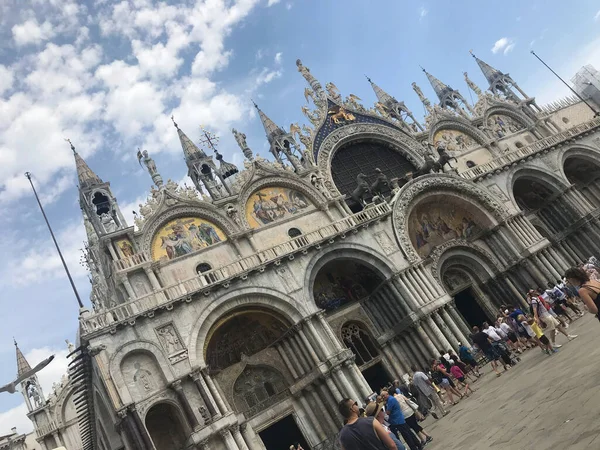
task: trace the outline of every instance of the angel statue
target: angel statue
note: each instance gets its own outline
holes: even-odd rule
[[[151,176],[155,175],[157,172],[157,168],[155,163],[153,159],[151,158],[146,150],[142,151],[138,148],[137,156],[140,166],[143,162]]]
[[[375,111],[380,115],[385,118],[389,117],[387,110],[383,104],[379,102],[376,102],[375,105]]]
[[[317,103],[314,92],[313,90],[307,87],[304,91],[304,96],[307,103],[308,105],[309,103],[309,99],[311,99],[315,105]]]
[[[41,362],[32,369],[25,372],[15,380],[1,387],[0,388],[0,392],[7,392],[13,395],[16,391],[16,386],[23,381],[31,377],[44,368],[56,357],[52,355]]]
[[[296,136],[297,135],[301,136],[301,130],[300,126],[296,123],[292,123],[291,125],[290,123],[290,134],[295,140]]]
[[[351,108],[352,109],[360,111],[364,110],[364,107],[359,103],[361,100],[359,97],[353,94],[349,94],[346,98],[345,102],[347,106]]]
[[[336,85],[332,82],[328,82],[325,86],[328,93],[329,97],[336,101],[341,102],[341,97],[340,92]]]

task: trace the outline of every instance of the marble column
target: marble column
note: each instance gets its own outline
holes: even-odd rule
[[[445,350],[449,348],[455,349],[458,347],[459,339],[456,338],[454,334],[449,328],[443,319],[440,314],[443,310],[443,307],[432,314],[432,318],[434,322],[444,335],[447,341],[449,341],[450,347],[446,347]]]
[[[428,365],[428,358],[429,358],[423,350],[421,345],[417,341],[410,331],[404,335],[406,340],[408,348],[413,355],[416,360],[421,367],[424,367]]]
[[[561,278],[561,274],[558,272],[558,268],[553,263],[548,256],[546,252],[546,250],[543,250],[539,253],[539,257],[542,262],[554,276],[553,279],[554,280]]]
[[[52,434],[54,438],[56,443],[59,447],[63,446],[63,443],[60,437],[60,434],[56,431]],[[12,447],[9,447],[9,448],[10,449]],[[9,444],[10,445],[10,441]]]
[[[220,413],[217,412],[216,406],[213,402],[209,395],[208,388],[199,370],[194,370],[190,375],[194,382],[199,392],[208,411],[211,418],[212,419],[221,417]]]
[[[412,311],[418,308],[419,303],[420,303],[414,295],[414,291],[411,290],[404,273],[400,273],[402,274],[397,274],[393,282],[401,293],[404,292],[406,293],[405,299],[406,299],[408,309]]]
[[[130,413],[136,428],[139,430],[139,433],[144,444],[146,449],[152,448],[153,444],[151,439],[145,426],[141,419],[137,410],[134,406],[130,406]]]
[[[304,348],[309,355],[314,365],[318,365],[320,361],[318,357],[308,339],[305,332],[305,327],[298,327],[297,330],[298,335],[300,338]]]
[[[121,278],[119,277],[123,285],[130,300],[135,300],[137,297],[135,292],[133,288],[126,275]]]
[[[392,279],[387,286],[383,286],[384,292],[398,307],[398,313],[400,317],[404,317],[410,314],[410,309],[403,296],[400,290],[394,285]]]
[[[328,373],[324,375],[324,376],[327,387],[331,393],[337,401],[341,401],[342,398],[344,398],[340,391],[334,382],[332,378],[332,373]]]
[[[219,432],[227,450],[240,450],[237,444],[232,435],[231,431],[227,428],[220,430]]]
[[[228,408],[225,402],[221,396],[212,378],[208,373],[207,369],[205,368],[201,370],[204,379],[207,385],[209,390],[217,405],[220,413],[224,415],[228,413]]]
[[[472,333],[471,329],[469,325],[456,308],[453,303],[447,303],[448,311],[450,315],[454,321],[459,327],[465,336],[465,337],[469,337]]]
[[[237,424],[231,427],[231,432],[233,436],[235,442],[240,450],[250,450],[243,437],[240,431],[240,428]]]
[[[310,371],[310,365],[304,354],[303,354],[297,341],[297,337],[292,334],[288,334],[288,336],[284,341],[288,342],[292,349],[292,353],[289,355],[294,355],[299,364],[302,369],[302,376]]]
[[[393,355],[396,357],[396,363],[400,368],[401,370],[400,374],[405,373],[409,371],[410,362],[406,352],[399,342],[400,336],[397,336],[388,343]]]
[[[321,425],[320,421],[316,418],[312,411],[312,409],[308,402],[307,396],[310,394],[303,391],[297,392],[297,398],[302,406],[305,416],[310,423],[312,429],[315,430],[317,435],[318,435],[319,441],[325,440],[327,436]],[[360,398],[354,399],[360,403]]]
[[[433,357],[437,357],[439,352],[438,350],[421,325],[417,325],[415,328],[421,341],[427,349],[429,354],[426,356]]]
[[[334,347],[338,351],[343,350],[344,347],[334,333],[329,324],[325,319],[322,311],[317,312],[317,316],[322,328],[331,341]]]
[[[334,420],[339,417],[339,413],[336,408],[337,404],[341,399],[332,396],[327,387],[322,380],[317,382],[316,387],[317,392],[315,393],[317,405],[317,410],[324,406],[327,411],[323,411],[323,413],[327,422],[329,430],[328,435],[332,433],[338,433],[339,427]]]
[[[423,289],[418,282],[413,272],[413,268],[409,269],[405,272],[413,287],[416,291],[420,297],[421,299],[422,304],[425,304],[432,300]]]
[[[308,334],[311,338],[311,339],[315,344],[315,348],[319,349],[320,352],[323,358],[322,360],[326,359],[331,353],[331,349],[327,345],[313,323],[313,317],[305,319],[305,325],[307,328]]]
[[[531,260],[527,260],[524,265],[527,271],[531,274],[535,281],[537,286],[545,286],[546,284],[546,278],[533,262]]]
[[[263,446],[258,444],[257,439],[260,439],[255,433],[251,426],[247,423],[242,423],[240,426],[241,433],[246,443],[250,450],[262,450]]]
[[[346,360],[343,364],[346,368],[350,376],[350,378],[353,382],[355,386],[357,391],[361,394],[362,399],[366,398],[372,391],[356,364],[351,360]]]
[[[182,384],[181,380],[175,380],[171,385],[171,386],[175,392],[184,412],[184,414],[189,424],[192,429],[196,429],[200,425],[198,420],[194,413],[188,400],[183,390]]]
[[[152,448],[152,442],[148,445],[142,437],[141,433],[127,408],[117,411],[117,415],[121,422],[123,430],[126,436],[133,446],[135,450],[144,450]],[[60,444],[57,442],[59,446]]]
[[[161,289],[162,288],[154,272],[151,267],[144,267],[144,270],[154,290],[157,291]]]
[[[386,361],[387,365],[389,365],[395,373],[397,377],[404,373],[397,360],[396,356],[394,355],[389,342],[386,342],[381,345],[381,349],[384,357]]]
[[[506,276],[504,279],[506,284],[510,290],[511,290],[518,302],[522,307],[527,307],[527,303],[523,296],[516,287],[510,278],[510,277]]]
[[[338,390],[341,392],[342,398],[348,397],[349,398],[353,397],[357,402],[362,403],[363,400],[359,392],[355,390],[354,385],[350,383],[341,367],[337,366],[332,371],[334,378],[337,382]]]
[[[281,343],[282,342],[275,344],[275,348],[276,348],[280,356],[284,362],[286,366],[290,372],[294,380],[298,379],[299,378],[296,369],[290,360]]]
[[[442,318],[446,324],[451,330],[455,336],[458,341],[465,344],[468,340],[464,333],[461,330],[457,323],[451,318],[449,313],[446,308],[441,308],[440,313]]]

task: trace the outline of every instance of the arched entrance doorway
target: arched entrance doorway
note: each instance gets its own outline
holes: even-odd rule
[[[184,450],[188,433],[186,431],[181,413],[177,407],[169,403],[159,403],[151,408],[146,415],[145,424],[156,450]]]
[[[350,196],[357,186],[357,176],[362,173],[370,185],[376,181],[378,174],[375,169],[380,169],[389,179],[396,178],[402,178],[407,173],[417,170],[408,159],[403,156],[400,151],[389,144],[382,142],[365,139],[363,140],[355,140],[339,148],[334,155],[331,164],[331,171],[334,182],[341,194]],[[349,198],[348,203],[352,211],[359,211],[362,207]]]
[[[600,207],[600,166],[597,161],[590,158],[577,157],[573,156],[566,159],[564,163],[564,173],[571,184],[580,192],[596,207]]]
[[[317,273],[313,286],[313,297],[317,306],[329,312],[333,312],[341,308],[348,307],[362,300],[366,300],[376,290],[379,285],[385,281],[383,276],[370,265],[357,259],[345,258],[338,258],[325,263]],[[344,324],[341,329],[340,341],[356,355],[355,361],[361,372],[372,389],[379,389],[389,381],[391,381],[391,377],[381,362],[380,350],[368,327],[364,324],[353,320]]]

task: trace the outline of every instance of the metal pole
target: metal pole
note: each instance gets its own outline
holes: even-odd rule
[[[600,112],[599,112],[594,108],[578,93],[567,83],[549,66],[531,49],[531,53],[547,68],[574,94],[583,102],[593,111],[595,117],[600,116]]]
[[[83,304],[80,297],[70,273],[65,261],[52,229],[42,205],[39,198],[32,181],[30,172],[26,172],[25,175],[29,181],[40,209],[42,213],[60,258],[74,293],[78,302],[80,308],[84,308]]]

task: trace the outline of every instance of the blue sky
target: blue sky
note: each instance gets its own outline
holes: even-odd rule
[[[449,1],[263,0],[189,0],[172,4],[148,0],[80,2],[73,0],[33,0],[29,2],[8,1],[0,3],[0,211],[0,287],[0,382],[15,375],[13,335],[33,363],[51,351],[62,356],[42,375],[46,393],[64,369],[64,339],[73,340],[77,324],[77,306],[23,173],[31,171],[82,295],[87,299],[90,287],[78,258],[84,235],[78,204],[73,158],[63,138],[69,137],[99,176],[109,181],[126,217],[146,196],[152,181],[134,160],[137,147],[148,149],[165,179],[183,180],[186,172],[176,134],[169,118],[172,113],[190,137],[196,141],[200,124],[221,135],[220,150],[228,160],[239,164],[242,158],[228,130],[233,126],[247,134],[251,149],[266,157],[267,143],[250,101],[252,97],[275,122],[285,126],[305,119],[301,112],[305,82],[296,70],[295,60],[300,57],[322,83],[334,81],[344,96],[354,92],[368,108],[376,101],[365,74],[398,99],[402,99],[419,118],[424,111],[410,85],[415,80],[433,102],[434,96],[419,64],[470,99],[462,74],[465,70],[483,88],[484,80],[468,51],[509,74],[541,104],[569,94],[528,52],[533,48],[567,79],[585,62],[600,68],[600,7],[596,1],[508,0],[501,2]],[[0,434],[17,425],[22,432],[30,428],[20,395],[0,394]]]

